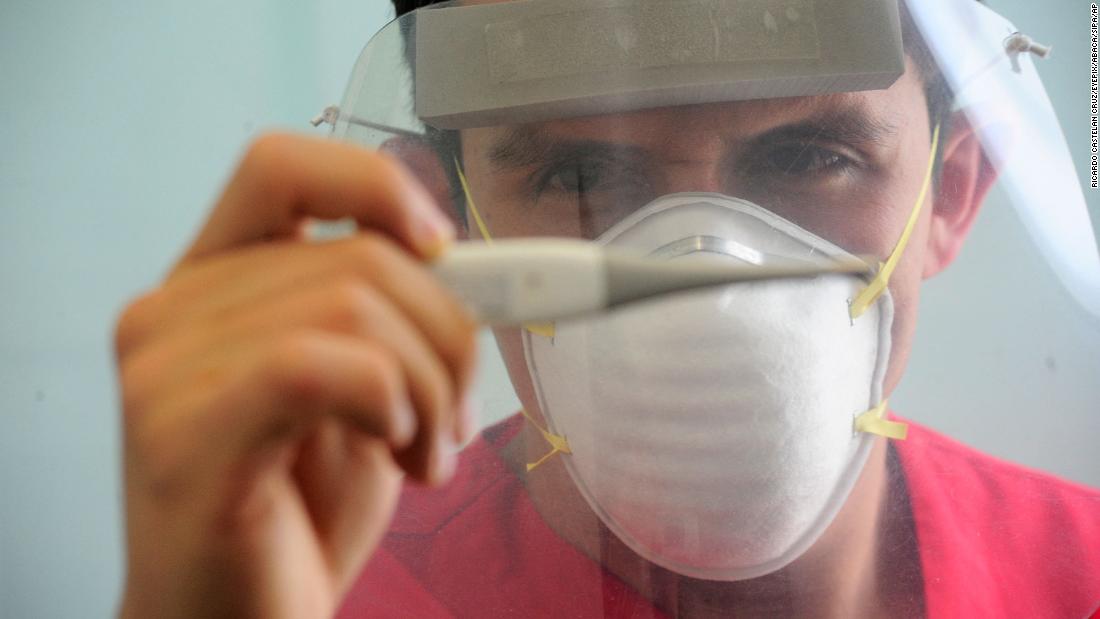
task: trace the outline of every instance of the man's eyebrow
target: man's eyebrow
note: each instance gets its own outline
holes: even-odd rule
[[[753,138],[752,142],[770,142],[783,139],[824,140],[841,143],[859,145],[863,144],[876,145],[885,144],[898,133],[899,127],[886,119],[873,116],[858,106],[851,106],[819,112],[793,122],[776,127]]]
[[[637,146],[584,139],[572,139],[562,140],[554,137],[540,127],[529,125],[520,125],[509,129],[492,143],[488,151],[488,160],[497,168],[503,170],[529,167],[557,157],[583,154],[628,157],[640,157],[644,151]],[[856,145],[885,143],[898,132],[898,126],[885,119],[877,118],[858,105],[847,105],[816,112],[797,120],[777,126],[751,138],[751,142],[766,143],[781,140],[825,140]]]
[[[488,159],[497,168],[519,168],[528,166],[544,159],[550,149],[551,144],[547,138],[544,131],[525,125],[509,128],[506,133],[494,141],[488,152]]]
[[[644,149],[636,146],[588,139],[558,139],[539,128],[528,126],[519,126],[509,130],[491,145],[488,152],[488,160],[498,169],[515,169],[527,167],[563,157],[594,156],[637,159],[644,156]]]

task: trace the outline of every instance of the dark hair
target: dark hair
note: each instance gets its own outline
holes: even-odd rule
[[[397,18],[416,9],[438,3],[442,2],[444,0],[393,0],[393,3]]]
[[[922,77],[931,128],[940,125],[942,134],[948,134],[951,108],[954,100],[954,95],[945,77],[939,69],[935,58],[916,25],[904,1],[901,4],[901,25],[906,54],[912,59]],[[460,155],[460,140],[458,131],[437,130],[428,126],[427,137],[442,155],[452,191],[452,202],[458,211],[460,223],[466,221],[463,195],[455,167],[450,160]],[[440,3],[446,0],[392,0],[397,18],[420,8]],[[938,183],[943,151],[941,147],[935,158],[935,177]]]

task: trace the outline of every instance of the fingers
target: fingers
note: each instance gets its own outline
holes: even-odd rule
[[[396,507],[401,481],[389,450],[378,441],[361,435],[344,431],[335,420],[328,420],[301,446],[293,473],[311,514],[313,528],[329,542],[324,549],[327,562],[332,565],[335,573],[345,575],[336,588],[342,595],[359,575],[358,567],[380,540],[385,529],[368,526],[370,522],[387,522]],[[392,491],[376,492],[380,485],[391,487]],[[393,471],[392,475],[379,476],[378,471]]]
[[[474,354],[474,326],[463,310],[422,265],[454,237],[452,224],[407,170],[390,158],[347,145],[292,136],[268,136],[252,146],[195,241],[163,285],[130,305],[117,324],[116,340],[124,414],[127,526],[130,547],[127,591],[143,591],[153,608],[217,606],[217,595],[198,595],[188,579],[195,574],[222,574],[212,586],[232,608],[239,583],[249,583],[258,601],[282,600],[301,609],[301,591],[286,587],[287,578],[330,584],[333,594],[355,577],[356,567],[385,532],[400,490],[400,467],[422,481],[441,482],[450,475],[460,399],[469,381]],[[358,239],[324,245],[302,243],[301,226],[310,218],[341,219],[350,217],[368,232]]]
[[[456,383],[464,387],[471,379],[463,370],[472,366],[476,347],[473,336],[476,325],[465,307],[425,268],[389,239],[374,233],[363,233],[354,238],[322,244],[289,244],[266,246],[193,269],[177,278],[168,297],[160,300],[160,311],[147,315],[148,331],[171,322],[178,324],[209,319],[249,303],[267,303],[283,298],[290,292],[328,280],[355,279],[382,292],[423,331],[449,366],[460,371],[455,377]]]
[[[385,346],[319,331],[294,334],[274,343],[255,358],[252,363],[238,378],[235,388],[224,392],[220,402],[224,408],[217,416],[227,429],[232,427],[236,440],[247,450],[268,441],[280,441],[283,437],[310,429],[327,417],[335,417],[350,423],[364,433],[381,438],[398,447],[408,444],[415,434],[418,425],[413,406],[409,399],[401,364]]]
[[[300,406],[310,409],[295,424],[316,424],[316,416],[343,414],[353,423],[361,411],[360,430],[387,440],[408,473],[421,480],[438,481],[449,474],[452,447],[465,433],[456,411],[471,380],[476,351],[475,325],[463,308],[421,263],[454,234],[449,221],[405,169],[386,156],[342,144],[291,136],[269,136],[258,141],[250,150],[200,234],[165,285],[133,304],[119,323],[116,339],[120,364],[150,367],[136,380],[124,381],[124,395],[132,401],[150,393],[164,401],[165,393],[205,372],[203,389],[180,397],[190,403],[209,390],[204,406],[191,406],[195,414],[240,416],[245,410],[258,418],[235,429],[242,437],[260,431],[259,419],[271,412],[267,428],[257,436],[280,437],[302,426],[290,425],[286,412]],[[325,337],[350,336],[363,346],[352,368],[396,369],[403,391],[400,400],[391,393],[395,380],[382,372],[358,393],[361,398],[382,397],[371,409],[367,401],[340,400],[351,392],[315,396],[336,398],[330,402],[305,398],[323,365],[349,352]],[[352,216],[370,231],[346,240],[321,245],[296,242],[296,233],[305,217],[337,218]],[[330,378],[337,388],[351,377],[337,373]],[[224,401],[235,401],[242,411],[229,411]],[[396,420],[412,416],[412,431]],[[275,236],[286,237],[280,242],[255,243]],[[301,359],[285,358],[298,347]],[[350,413],[337,411],[337,405],[351,406]],[[232,395],[227,384],[235,385],[241,393]]]
[[[387,425],[365,430],[389,440],[392,449],[401,454],[400,465],[416,479],[435,483],[447,478],[453,465],[452,453],[464,430],[458,408],[473,368],[474,327],[459,323],[453,332],[439,330],[427,335],[390,298],[355,279],[339,278],[281,291],[265,303],[250,302],[219,314],[165,339],[127,364],[131,396],[148,399],[182,385],[209,383],[211,376],[242,374],[242,369],[256,365],[256,357],[289,355],[293,352],[277,347],[272,350],[272,343],[289,338],[310,338],[311,333],[343,335],[385,352],[397,367],[414,420],[415,438],[407,441],[403,432],[395,435]],[[309,355],[299,359],[270,359],[265,363],[294,364],[285,374],[293,384],[300,384],[296,374],[321,372],[325,369],[310,366]],[[222,416],[224,406],[193,406],[185,415]],[[287,394],[289,407],[311,404],[301,402],[293,389]],[[219,381],[214,386],[221,389],[241,388],[236,381]],[[250,402],[246,404],[259,412],[274,403]],[[264,436],[285,438],[286,432],[270,430]],[[280,394],[283,386],[271,385],[264,393]],[[182,422],[209,429],[214,422]],[[437,351],[447,348],[457,351],[448,358]],[[276,415],[271,422],[277,428],[286,421]],[[142,409],[142,402],[133,402],[127,408]],[[261,375],[273,381],[280,375],[271,373]]]
[[[237,355],[194,372],[192,376],[158,392],[132,396],[125,406],[128,412],[141,412],[127,420],[129,434],[158,460],[172,461],[185,456],[181,452],[221,453],[223,457],[206,460],[238,459],[242,453],[262,451],[263,447],[318,424],[325,416],[341,419],[366,434],[399,446],[409,444],[416,431],[417,421],[399,361],[383,346],[344,336],[318,331],[292,334],[261,345],[238,350]],[[141,358],[123,368],[123,380],[134,380],[143,369]],[[168,405],[157,407],[143,400],[157,400]],[[165,449],[168,443],[179,444],[179,449]]]
[[[477,324],[462,303],[432,274],[421,265],[413,261],[395,245],[383,238],[367,236],[348,241],[332,249],[338,257],[345,251],[357,257],[351,264],[357,265],[356,274],[370,282],[371,286],[383,293],[433,344],[435,351],[451,371],[457,395],[464,394],[472,382],[477,350],[476,337]],[[363,265],[377,265],[378,268],[363,270]]]
[[[454,342],[473,338],[464,331],[424,333],[389,297],[351,278],[317,284],[291,295],[282,303],[264,305],[232,319],[226,319],[222,328],[211,330],[209,343],[196,345],[209,347],[220,346],[223,350],[231,351],[240,347],[233,339],[261,338],[280,329],[292,333],[316,329],[353,336],[360,340],[381,345],[397,362],[415,414],[417,430],[412,444],[395,444],[396,451],[404,452],[403,468],[416,479],[437,483],[450,476],[453,465],[453,451],[460,431],[458,405],[460,395],[466,388],[465,379],[471,372],[471,354],[457,353],[449,358],[439,353],[440,349],[457,347]]]
[[[270,135],[257,140],[251,147],[199,235],[180,263],[187,264],[197,259],[225,249],[292,233],[306,216],[327,219],[354,218],[365,227],[378,230],[394,238],[415,254],[424,258],[434,257],[454,236],[453,226],[426,191],[401,164],[386,155],[337,142],[290,135]]]
[[[120,351],[149,340],[142,332],[179,330],[183,325],[210,323],[219,326],[211,345],[227,346],[235,329],[246,328],[255,333],[275,333],[284,328],[302,328],[309,317],[330,316],[328,323],[311,325],[325,329],[333,326],[347,334],[349,326],[392,323],[403,326],[397,330],[375,329],[382,338],[412,330],[420,331],[414,347],[402,342],[391,342],[395,350],[419,351],[421,342],[427,342],[431,352],[419,356],[439,358],[450,378],[450,391],[460,397],[469,388],[476,363],[476,325],[461,304],[428,271],[394,243],[373,233],[352,239],[320,245],[298,245],[272,246],[224,259],[181,275],[159,299],[145,299],[145,311],[129,314],[119,337]],[[302,309],[265,312],[269,317],[233,321],[227,319],[244,308],[274,306],[317,287],[319,281],[328,288],[302,301]],[[384,316],[375,318],[358,314],[368,304],[375,304]],[[377,290],[386,300],[381,302],[371,290]],[[455,429],[456,440],[467,432]],[[374,337],[373,333],[359,332],[366,337]],[[418,366],[440,365],[435,361]]]

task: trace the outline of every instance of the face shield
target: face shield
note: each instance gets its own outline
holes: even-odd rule
[[[669,295],[601,314],[494,328],[503,368],[489,391],[516,396],[487,415],[502,420],[469,448],[457,484],[443,491],[407,490],[378,564],[408,575],[425,597],[462,615],[511,611],[589,616],[658,616],[753,609],[790,615],[859,598],[854,612],[910,615],[996,607],[996,595],[960,576],[980,565],[991,582],[1075,581],[1059,586],[1058,609],[1083,617],[1100,599],[1100,589],[1072,577],[1084,556],[1070,544],[987,545],[974,541],[999,530],[1046,540],[1053,521],[1073,529],[1085,513],[1100,514],[1096,493],[1054,479],[1018,483],[1023,470],[990,459],[920,426],[921,411],[895,411],[891,401],[919,339],[915,335],[921,284],[956,260],[990,190],[1006,196],[1043,263],[1038,290],[1062,298],[1091,337],[1100,331],[1100,266],[1093,227],[1059,124],[1032,62],[1050,51],[976,1],[815,0],[526,0],[509,2],[445,2],[404,15],[375,35],[357,62],[343,102],[324,113],[336,137],[393,154],[404,162],[452,213],[469,240],[489,244],[546,237],[582,240],[670,264],[730,264],[749,269],[860,260],[868,274],[757,281]],[[1057,513],[1016,518],[1037,501],[1050,501]],[[1035,415],[1023,405],[1004,417]]]

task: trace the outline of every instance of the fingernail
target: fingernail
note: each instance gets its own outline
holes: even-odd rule
[[[424,224],[418,232],[418,249],[424,258],[430,262],[435,260],[442,256],[454,241],[454,236],[453,231],[449,234],[437,228],[432,227],[432,224]]]
[[[426,259],[434,259],[441,255],[450,244],[454,241],[456,234],[454,226],[450,220],[439,208],[432,197],[419,187],[414,187],[413,192],[412,202],[417,213],[415,235],[418,248]]]
[[[406,401],[397,405],[397,409],[394,412],[393,418],[392,439],[396,447],[401,448],[408,447],[414,440],[417,428],[417,421],[415,413],[410,402]]]
[[[474,402],[472,395],[468,394],[460,402],[458,418],[456,424],[456,440],[459,444],[464,445],[473,439],[478,425],[478,409]]]
[[[456,465],[455,446],[451,441],[441,435],[437,440],[433,453],[433,475],[435,479],[435,483],[440,484],[450,480],[453,475]]]

